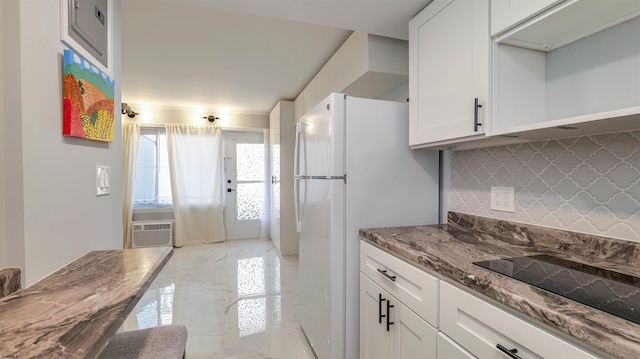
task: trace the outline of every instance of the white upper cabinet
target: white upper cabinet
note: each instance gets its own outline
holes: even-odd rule
[[[586,37],[640,15],[640,0],[617,0],[613,1],[593,0],[565,0],[532,19],[523,23],[504,33],[497,36],[496,41],[500,43],[544,51],[550,51]],[[515,4],[509,7],[496,5],[496,10],[492,9],[492,21],[503,22],[509,22],[509,15],[514,17],[510,20],[515,20],[522,15],[526,18],[527,14],[518,14],[519,9],[525,10],[525,3],[539,3],[543,8],[547,8],[551,0],[511,0]],[[528,11],[536,11],[532,4]]]
[[[640,40],[640,18],[635,18],[561,47],[550,46],[550,50],[546,51],[507,44],[496,39],[493,50],[493,98],[491,136],[508,136],[526,140],[541,140],[634,130],[640,128]],[[556,11],[563,3],[549,10]],[[518,26],[527,28],[528,22]],[[529,22],[536,22],[539,18],[535,17]],[[548,18],[545,12],[540,17]]]
[[[491,7],[488,0],[434,0],[409,23],[409,59],[410,127],[409,144],[413,148],[453,149],[457,150],[522,142],[626,131],[640,129],[640,11],[640,0],[491,0]]]
[[[409,22],[409,40],[410,144],[413,148],[442,146],[450,143],[470,140],[482,137],[487,128],[489,97],[489,66],[490,52],[489,19],[489,0],[435,0]]]
[[[563,1],[564,0],[491,0],[491,36],[495,35],[541,12],[554,5]]]

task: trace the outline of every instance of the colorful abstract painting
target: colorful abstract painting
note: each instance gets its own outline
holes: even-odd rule
[[[114,142],[114,82],[109,76],[85,59],[70,50],[64,50],[64,110],[63,135],[101,141]]]

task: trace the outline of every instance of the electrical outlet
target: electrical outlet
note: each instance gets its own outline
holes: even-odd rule
[[[515,196],[513,187],[499,187],[491,186],[491,209],[494,210],[508,212],[514,212],[515,208]]]

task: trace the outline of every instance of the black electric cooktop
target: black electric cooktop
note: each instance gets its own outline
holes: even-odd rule
[[[640,324],[640,278],[547,255],[534,255],[520,257],[474,262],[473,264],[502,274],[556,294],[573,300],[635,323]]]

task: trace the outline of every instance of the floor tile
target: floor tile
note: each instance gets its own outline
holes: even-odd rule
[[[299,326],[297,310],[298,256],[279,257],[277,249],[270,240],[249,239],[229,241],[215,244],[188,246],[175,249],[174,254],[124,323],[123,330],[142,329],[161,325],[178,324],[186,325],[188,330],[187,355],[188,359],[207,358],[315,358]]]

